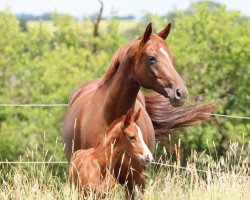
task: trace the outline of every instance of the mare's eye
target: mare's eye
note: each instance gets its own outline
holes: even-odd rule
[[[156,63],[156,58],[152,56],[149,56],[148,58],[150,66],[151,65],[152,65]]]
[[[133,136],[129,136],[129,139],[132,141],[136,140],[135,139],[135,137]]]

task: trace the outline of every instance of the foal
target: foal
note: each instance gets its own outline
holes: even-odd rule
[[[98,194],[104,194],[106,188],[113,188],[116,183],[113,173],[114,166],[118,158],[121,153],[126,152],[130,156],[139,161],[142,165],[146,166],[153,158],[152,154],[144,142],[141,131],[139,127],[135,122],[137,121],[140,115],[140,109],[136,112],[134,114],[131,108],[127,113],[127,114],[112,122],[106,132],[106,136],[104,140],[100,142],[96,148],[92,148],[84,150],[79,150],[74,153],[71,158],[71,162],[69,170],[69,180],[72,185],[78,186],[79,190],[84,192],[86,196],[88,191],[93,191]]]

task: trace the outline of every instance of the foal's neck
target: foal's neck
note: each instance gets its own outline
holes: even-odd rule
[[[106,98],[104,101],[104,116],[108,124],[110,124],[113,120],[118,118],[127,112],[129,109],[134,108],[135,103],[138,92],[139,92],[140,86],[134,77],[135,63],[134,58],[130,56],[131,57],[127,56],[126,57],[127,53],[127,52],[121,58],[120,57],[119,66],[117,70],[113,75],[113,77],[103,85],[106,90]],[[128,47],[127,51],[129,50],[129,48]]]
[[[95,153],[96,158],[97,158],[100,169],[105,174],[107,169],[111,171],[112,174],[112,172],[115,164],[119,156],[123,151],[119,142],[119,137],[116,132],[115,134],[113,131],[108,134],[108,135],[97,147],[94,153]]]

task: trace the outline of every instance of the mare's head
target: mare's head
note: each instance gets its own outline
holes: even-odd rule
[[[149,162],[153,160],[153,158],[152,154],[145,143],[143,139],[142,133],[140,128],[139,127],[136,123],[140,115],[140,108],[137,112],[133,113],[132,109],[130,109],[125,116],[124,115],[122,121],[118,124],[120,128],[119,129],[121,132],[119,138],[118,137],[119,144],[124,150],[128,155],[139,161],[142,165],[146,166]]]
[[[183,81],[177,72],[174,66],[174,60],[173,55],[167,45],[165,41],[171,29],[171,23],[165,28],[157,34],[152,34],[152,27],[150,23],[147,27],[143,35],[140,37],[135,46],[136,55],[135,60],[135,78],[138,83],[142,86],[146,88],[151,89],[155,91],[164,96],[169,98],[173,106],[180,106],[184,103],[187,98],[188,92],[186,87],[183,82]]]

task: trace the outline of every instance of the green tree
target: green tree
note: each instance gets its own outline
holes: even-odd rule
[[[188,87],[191,96],[201,94],[200,98],[204,99],[210,103],[216,103],[219,107],[217,111],[219,113],[228,115],[249,116],[250,112],[249,96],[250,92],[249,82],[250,78],[250,48],[249,44],[250,22],[248,18],[243,16],[238,11],[227,11],[224,6],[207,4],[199,2],[194,4],[186,11],[176,11],[175,16],[173,27],[174,27],[168,39],[170,48],[175,55],[176,59],[175,65],[185,81]],[[237,120],[231,119],[217,118],[210,124],[213,126],[205,126],[190,130],[188,135],[183,136],[186,149],[194,148],[200,151],[207,148],[206,138],[211,145],[213,140],[216,142],[218,154],[222,155],[228,147],[229,141],[238,141],[241,143],[247,143],[250,139],[250,124],[245,120]],[[155,30],[161,30],[167,23],[165,18],[148,13],[142,25],[145,26],[145,22],[152,21],[154,26]]]
[[[21,30],[20,23],[10,11],[6,10],[0,13],[0,103],[67,103],[71,91],[82,82],[99,77],[103,74],[114,53],[119,47],[128,42],[126,36],[137,38],[144,30],[146,25],[149,21],[153,22],[154,30],[160,31],[168,22],[167,18],[147,13],[136,29],[121,32],[119,28],[120,22],[114,19],[100,22],[100,34],[97,38],[93,38],[92,31],[93,26],[90,21],[80,22],[67,15],[52,14],[53,22],[36,22],[36,26],[31,26],[27,22],[27,30]],[[208,5],[204,3],[193,4],[187,11],[177,11],[171,15],[174,19],[174,27],[168,39],[170,48],[175,55],[177,69],[187,84],[191,96],[202,94],[198,97],[210,103],[215,103],[219,105],[218,113],[230,115],[250,116],[249,99],[250,61],[249,57],[250,53],[250,24],[249,19],[234,11],[227,11],[225,7],[216,5]],[[8,108],[0,107],[0,159],[18,160],[20,155],[25,156],[27,152],[26,148],[37,149],[41,153],[36,156],[37,160],[44,158],[43,149],[50,149],[46,157],[53,155],[55,160],[60,160],[64,159],[62,150],[63,146],[61,142],[55,145],[56,137],[60,142],[63,120],[67,108]],[[200,126],[194,129],[190,129],[188,134],[183,135],[183,144],[187,153],[192,147],[201,152],[207,148],[206,139],[211,144],[214,140],[220,154],[223,154],[230,140],[245,143],[250,139],[250,126],[248,121],[217,118],[210,125]],[[98,50],[93,56],[91,47],[94,43],[98,45]],[[46,138],[44,141],[44,132],[46,132]]]

